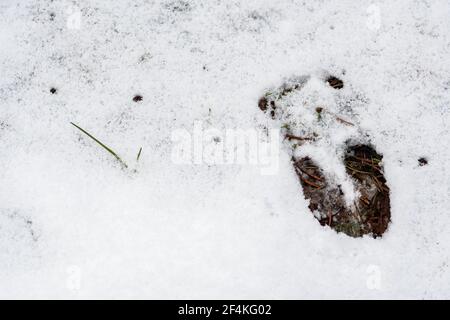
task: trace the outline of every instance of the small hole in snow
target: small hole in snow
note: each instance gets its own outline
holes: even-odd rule
[[[57,89],[53,87],[50,89],[50,93],[52,94],[56,94],[57,93]]]
[[[419,165],[420,166],[424,166],[428,164],[428,160],[426,158],[422,157],[418,159]]]
[[[135,102],[139,102],[143,100],[143,97],[140,95],[136,95],[133,97],[133,101]]]
[[[339,89],[343,88],[344,85],[342,80],[338,79],[337,77],[331,76],[329,77],[328,77],[326,81],[327,81],[329,85],[335,89]]]

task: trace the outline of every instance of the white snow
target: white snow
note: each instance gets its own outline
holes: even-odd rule
[[[450,298],[450,211],[450,149],[450,4],[446,1],[277,1],[87,0],[81,1],[4,0],[0,1],[0,298],[270,298],[441,298]],[[278,87],[289,77],[324,73],[336,74],[344,81],[344,89],[365,98],[366,103],[353,105],[354,116],[383,157],[385,173],[391,192],[392,223],[381,239],[367,237],[355,239],[320,226],[308,208],[286,149],[280,144],[279,170],[273,175],[262,175],[259,167],[247,164],[219,165],[173,163],[171,133],[182,128],[192,132],[196,120],[206,128],[227,129],[271,128],[276,125],[257,108],[258,99],[270,88]],[[69,123],[80,125],[116,151],[130,167],[124,171],[114,158]],[[315,83],[307,99],[328,103],[327,91]],[[426,157],[430,164],[419,167],[417,158]],[[144,97],[138,104],[131,100],[136,93]],[[139,162],[135,161],[139,148],[143,148]],[[329,145],[318,150],[327,154]],[[51,87],[57,88],[57,94],[50,94]],[[345,137],[330,135],[337,141]]]

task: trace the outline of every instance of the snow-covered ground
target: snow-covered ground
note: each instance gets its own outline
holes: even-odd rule
[[[0,298],[440,298],[450,298],[450,148],[450,4],[446,1],[247,1],[127,0],[107,1],[0,0]],[[258,108],[258,100],[269,88],[278,87],[290,76],[333,74],[344,80],[343,94],[353,94],[365,100],[352,106],[354,120],[371,138],[378,152],[382,153],[386,179],[391,191],[391,225],[381,239],[349,237],[319,225],[309,210],[284,144],[280,142],[278,171],[263,175],[260,167],[249,164],[192,163],[183,165],[174,160],[174,134],[182,129],[192,133],[199,122],[204,129],[215,129],[219,138],[228,129],[277,128]],[[116,151],[128,165],[127,170],[97,144],[70,124],[76,123]],[[313,101],[327,102],[326,89],[309,87]],[[427,157],[428,165],[418,166],[419,157]],[[139,103],[132,100],[137,93],[144,98]],[[135,157],[142,146],[140,160]]]

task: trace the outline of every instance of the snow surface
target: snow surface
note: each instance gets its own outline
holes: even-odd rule
[[[450,213],[448,208],[450,197],[450,129],[450,5],[448,1],[178,1],[125,0],[105,1],[0,0],[0,298],[8,298],[318,298],[450,298]],[[381,240],[368,237],[354,239],[320,226],[309,211],[287,152],[281,143],[279,171],[272,175],[262,175],[258,167],[250,165],[178,165],[171,160],[173,131],[184,128],[191,132],[195,121],[217,129],[272,127],[276,125],[257,108],[258,99],[269,88],[280,86],[288,77],[325,73],[341,77],[347,90],[361,94],[367,103],[353,105],[354,116],[383,157],[385,173],[391,192],[392,222]],[[118,152],[131,169],[123,171],[115,159],[69,123],[80,125]],[[419,167],[417,158],[426,157],[430,164]],[[135,94],[142,94],[143,101],[136,103],[131,100]],[[143,147],[139,163],[135,160],[139,147]],[[310,91],[327,101],[319,89]],[[57,88],[57,94],[50,94],[51,87]]]

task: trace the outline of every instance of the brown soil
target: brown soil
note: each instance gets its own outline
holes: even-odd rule
[[[339,89],[343,88],[344,85],[342,80],[338,79],[337,77],[331,76],[325,81],[327,81],[329,85],[335,89]]]
[[[140,95],[136,95],[133,97],[133,101],[135,102],[139,102],[143,100],[143,97]]]
[[[342,232],[353,237],[360,237],[366,234],[370,234],[374,237],[380,237],[386,230],[390,221],[390,208],[389,191],[382,170],[381,161],[382,157],[371,147],[367,145],[348,146],[344,161],[347,173],[352,176],[360,197],[350,208],[346,206],[340,186],[331,186],[326,180],[322,170],[309,158],[304,158],[294,161],[294,167],[300,180],[305,198],[310,201],[309,207],[311,211],[318,211],[316,217],[322,226],[328,225],[337,232]]]
[[[426,158],[422,157],[418,159],[419,165],[420,166],[424,166],[428,164],[428,160]]]

